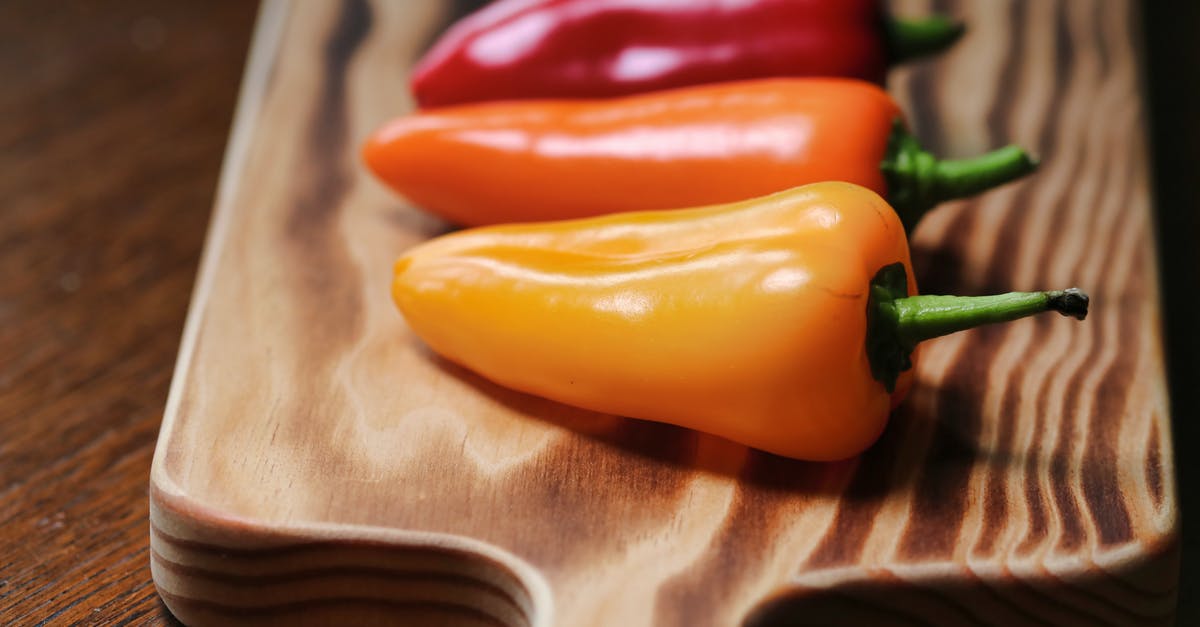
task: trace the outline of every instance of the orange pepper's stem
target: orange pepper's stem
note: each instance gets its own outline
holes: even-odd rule
[[[932,16],[927,18],[911,19],[888,17],[884,19],[884,29],[889,61],[893,63],[899,63],[940,52],[954,44],[962,35],[965,29],[962,23],[943,16]]]
[[[871,361],[873,375],[891,392],[899,373],[911,367],[910,353],[922,341],[988,324],[1011,321],[1052,310],[1082,320],[1088,313],[1089,297],[1077,288],[1056,291],[1020,292],[983,296],[906,295],[907,279],[903,264],[894,264],[881,269],[872,282],[868,314],[868,355]]]
[[[975,157],[956,160],[940,160],[922,148],[917,140],[905,127],[902,121],[897,119],[888,143],[887,152],[880,166],[887,182],[888,200],[895,208],[910,233],[925,212],[940,202],[974,195],[1017,179],[1030,173],[1036,169],[1038,162],[1024,150],[1012,145]]]

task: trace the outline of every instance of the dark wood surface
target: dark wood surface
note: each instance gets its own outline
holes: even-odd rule
[[[152,583],[149,566],[147,485],[150,463],[210,211],[256,9],[255,3],[236,0],[175,2],[139,0],[64,3],[22,0],[0,3],[0,283],[0,625],[161,624],[172,622]]]
[[[53,3],[18,0],[0,4],[0,296],[0,624],[168,624],[171,618],[156,596],[148,565],[147,481],[150,461],[207,223],[254,16],[255,4],[240,1],[172,3],[137,0],[103,3]],[[1200,342],[1193,329],[1200,251],[1193,241],[1200,233],[1200,151],[1198,10],[1189,3],[1147,3],[1147,59],[1166,300],[1166,322],[1185,533],[1179,624],[1195,624],[1199,617],[1192,516],[1197,462],[1187,454],[1199,427],[1192,423],[1200,394],[1195,382]]]

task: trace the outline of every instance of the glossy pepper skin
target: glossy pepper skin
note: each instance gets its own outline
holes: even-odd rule
[[[510,225],[458,232],[418,246],[396,262],[393,297],[415,333],[439,354],[502,385],[587,409],[685,426],[785,456],[814,460],[834,460],[856,455],[879,437],[891,408],[906,391],[912,371],[903,372],[893,394],[873,378],[865,349],[867,307],[871,277],[885,265],[900,263],[912,277],[904,229],[893,210],[877,195],[858,186],[827,182],[733,205],[668,212],[651,212],[536,225]]]
[[[961,27],[946,20],[904,22],[888,19],[878,0],[566,0],[500,0],[456,23],[416,65],[410,86],[419,105],[426,108],[481,101],[538,98],[585,98],[608,97],[706,83],[779,76],[823,76],[856,78],[882,83],[889,63],[948,47],[961,33]]]
[[[898,105],[878,86],[850,79],[767,79],[699,86],[609,100],[555,100],[487,103],[440,109],[403,117],[381,127],[363,146],[364,161],[380,179],[421,208],[458,224],[469,226],[573,218],[628,211],[680,208],[733,202],[820,181],[839,180],[863,186],[888,197],[910,225],[939,200],[967,195],[1023,175],[1034,165],[1025,153],[1012,146],[966,162],[939,162],[919,148],[896,122],[902,118]]]
[[[921,341],[983,324],[1007,321],[1051,310],[1083,319],[1088,297],[1077,290],[970,297],[916,295],[905,232],[895,212],[874,192],[851,184],[829,181],[729,205],[674,211],[645,212],[550,223],[496,226],[457,232],[417,245],[395,263],[392,294],[413,332],[440,355],[504,386],[591,410],[669,423],[709,433],[776,454],[807,460],[835,460],[857,455],[878,438],[892,409],[902,400],[912,382],[914,351]]]

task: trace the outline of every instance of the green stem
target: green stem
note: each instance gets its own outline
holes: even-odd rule
[[[907,296],[907,279],[904,265],[897,263],[882,268],[872,282],[868,311],[867,349],[873,375],[892,392],[899,374],[911,366],[910,353],[922,341],[989,324],[1011,321],[1049,311],[1053,311],[1082,320],[1087,316],[1089,297],[1077,288],[1056,291],[1020,292],[975,297],[930,295]]]
[[[1036,169],[1039,162],[1018,146],[1009,146],[975,157],[956,160],[940,160],[922,148],[917,140],[905,127],[901,119],[897,119],[893,126],[884,158],[880,165],[888,186],[888,198],[910,232],[923,215],[934,206],[943,201],[971,196],[1015,180],[1030,173]]]
[[[1019,292],[982,296],[915,295],[892,300],[897,320],[897,337],[902,344],[915,346],[919,342],[988,324],[1007,322],[1049,311],[1054,311],[1081,319],[1086,316],[1088,299],[1079,289],[1073,288],[1067,290],[1034,292]]]
[[[962,23],[940,16],[917,19],[903,19],[888,16],[884,23],[884,32],[889,61],[893,63],[899,63],[943,51],[957,41],[962,35],[965,29]]]

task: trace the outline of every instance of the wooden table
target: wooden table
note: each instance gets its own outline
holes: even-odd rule
[[[0,624],[98,624],[104,621],[155,624],[173,622],[157,596],[149,571],[147,482],[152,454],[211,206],[256,9],[253,3],[236,1],[173,3],[133,0],[111,3],[6,2],[0,8],[0,181],[0,390]]]
[[[0,624],[164,624],[173,622],[154,591],[148,566],[147,480],[150,461],[206,226],[256,7],[238,1],[177,3],[128,0],[97,5],[67,5],[20,0],[0,5],[0,245],[0,483]],[[1200,8],[1167,10],[1152,3],[1146,8],[1156,164],[1172,384],[1183,507],[1193,502],[1195,467],[1186,450],[1197,429],[1185,408],[1197,406],[1200,392],[1194,384],[1200,335],[1186,326],[1199,299],[1195,295],[1200,251],[1191,240],[1200,233],[1196,199],[1200,183],[1200,121],[1193,116],[1200,100],[1200,47],[1196,46]],[[1190,538],[1185,521],[1185,554],[1179,618],[1186,625],[1200,618]]]

